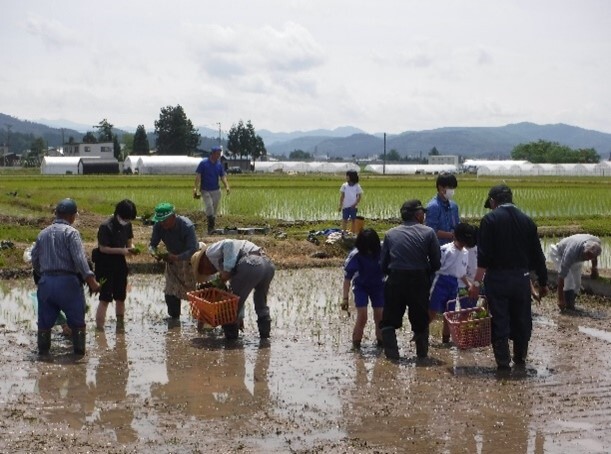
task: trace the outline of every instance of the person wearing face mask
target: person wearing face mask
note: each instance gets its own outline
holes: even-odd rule
[[[452,174],[443,173],[438,175],[436,182],[437,191],[437,195],[430,200],[427,205],[426,225],[430,227],[436,232],[440,245],[451,243],[454,239],[454,230],[460,221],[458,205],[452,200],[458,185],[456,177]]]
[[[133,246],[133,234],[131,222],[136,218],[137,212],[135,204],[130,199],[125,199],[116,204],[114,215],[101,224],[98,230],[98,246],[93,252],[92,257],[95,267],[95,275],[98,282],[103,282],[99,297],[99,302],[96,313],[96,330],[104,330],[107,309],[109,304],[114,300],[116,304],[115,309],[117,321],[117,330],[122,330],[124,326],[125,300],[126,296],[128,270],[126,257],[138,252]]]

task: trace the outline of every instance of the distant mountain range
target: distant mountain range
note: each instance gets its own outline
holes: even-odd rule
[[[420,131],[410,131],[386,136],[386,151],[396,150],[401,156],[425,157],[434,146],[442,154],[459,155],[470,158],[507,158],[516,145],[542,140],[559,143],[574,149],[585,148],[594,148],[604,161],[611,158],[611,134],[581,128],[564,124],[542,125],[526,122],[498,127],[449,127]],[[384,139],[382,133],[370,134],[357,128],[347,126],[331,130],[322,129],[309,131],[277,132],[259,129],[256,133],[263,138],[269,155],[286,156],[296,150],[301,150],[317,157],[362,159],[384,154]],[[8,133],[31,134],[35,137],[41,137],[51,146],[58,146],[72,137],[78,142],[87,131],[96,131],[93,127],[64,120],[35,122],[22,120],[0,113],[0,143],[5,143]],[[206,149],[211,144],[217,143],[218,131],[207,127],[198,127],[202,140],[202,148]],[[134,133],[135,128],[114,129],[119,138],[126,132]],[[152,148],[155,143],[154,131],[147,131]]]

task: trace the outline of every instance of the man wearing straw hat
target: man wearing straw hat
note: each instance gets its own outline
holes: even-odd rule
[[[149,246],[149,252],[156,257],[160,257],[157,248],[162,241],[165,245],[168,253],[161,258],[165,261],[165,282],[164,293],[169,315],[173,320],[178,320],[181,314],[181,299],[187,299],[187,292],[194,290],[195,284],[190,266],[190,259],[199,247],[193,222],[188,217],[176,215],[174,207],[171,203],[164,202],[159,204],[155,208],[155,213],[153,217],[154,224]]]
[[[231,291],[239,297],[237,320],[234,324],[222,325],[226,339],[237,339],[239,328],[243,327],[244,311],[244,304],[250,293],[254,290],[253,297],[260,339],[266,339],[270,337],[271,321],[267,299],[270,284],[275,274],[275,268],[270,259],[258,245],[246,240],[225,239],[209,245],[204,244],[203,248],[196,252],[191,259],[192,269],[196,282],[205,282],[209,280],[218,272],[221,281],[230,283]]]

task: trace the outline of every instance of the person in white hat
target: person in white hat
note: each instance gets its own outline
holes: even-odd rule
[[[254,290],[253,296],[260,338],[265,339],[270,338],[271,320],[267,297],[270,285],[275,273],[275,267],[270,259],[258,245],[246,240],[225,239],[209,245],[205,245],[192,256],[191,261],[195,282],[208,282],[217,272],[221,281],[229,283],[231,292],[239,296],[237,322],[222,326],[227,340],[237,339],[239,328],[243,326],[244,312],[244,304],[250,293]]]

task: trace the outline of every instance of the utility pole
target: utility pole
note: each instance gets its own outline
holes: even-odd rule
[[[221,130],[221,124],[219,121],[217,124],[219,128],[219,136],[218,138],[219,144],[220,147],[222,143]]]
[[[386,133],[384,133],[383,138],[383,175],[385,175],[386,157]]]

